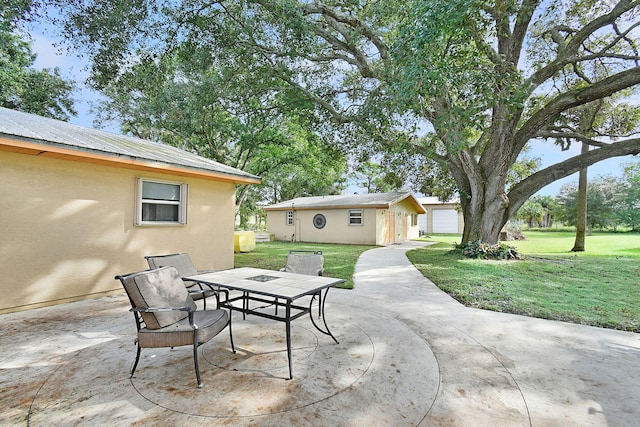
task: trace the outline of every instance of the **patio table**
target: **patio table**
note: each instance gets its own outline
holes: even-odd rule
[[[182,278],[185,280],[197,282],[207,286],[214,290],[222,289],[240,291],[241,295],[221,300],[220,305],[231,310],[243,312],[243,318],[248,314],[254,315],[286,323],[286,332],[287,352],[289,368],[289,379],[293,378],[291,342],[291,321],[308,314],[314,327],[322,333],[331,337],[335,342],[339,343],[328,327],[324,313],[325,303],[329,288],[345,280],[323,276],[315,276],[263,269],[245,267],[206,273]],[[312,305],[317,299],[318,305],[318,317],[322,319],[322,326],[314,319]],[[295,302],[306,296],[311,296],[308,306]],[[268,307],[274,307],[273,313],[263,310]],[[278,314],[278,308],[284,308],[284,313]],[[238,301],[242,302],[241,306],[232,304]]]

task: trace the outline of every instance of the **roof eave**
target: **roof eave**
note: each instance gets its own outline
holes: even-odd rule
[[[0,151],[12,152],[31,155],[62,159],[87,163],[100,164],[108,166],[152,172],[167,173],[182,176],[242,184],[260,184],[261,178],[247,174],[246,176],[236,175],[204,169],[190,168],[183,166],[127,156],[90,150],[80,150],[76,148],[68,148],[63,146],[31,141],[24,138],[11,135],[0,136]]]
[[[364,209],[368,208],[377,209],[388,209],[390,204],[377,204],[359,205],[355,204],[353,205],[337,205],[315,206],[291,206],[269,207],[265,207],[264,210],[275,211],[300,210],[306,210],[329,209]]]
[[[415,208],[419,215],[420,214],[426,214],[426,211],[424,207],[413,195],[409,193],[407,197],[406,197],[401,200],[409,199],[409,203]]]

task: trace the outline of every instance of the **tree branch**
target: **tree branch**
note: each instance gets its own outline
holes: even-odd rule
[[[332,19],[338,22],[345,24],[354,29],[356,29],[368,40],[375,45],[382,60],[385,61],[389,59],[389,54],[387,45],[372,29],[355,16],[344,14],[320,2],[314,1],[310,3],[301,5],[304,14],[307,15],[319,14]]]
[[[553,99],[529,118],[524,124],[516,133],[514,137],[514,155],[517,156],[527,142],[534,137],[550,121],[560,113],[573,107],[585,104],[592,101],[607,97],[617,92],[640,83],[640,67],[634,67],[601,80],[591,85],[581,88],[573,89],[559,95]]]
[[[346,38],[344,42],[320,27],[316,26],[314,29],[314,33],[326,40],[337,52],[343,51],[351,54],[353,58],[348,57],[347,55],[342,55],[347,62],[357,67],[364,78],[373,78],[377,77],[376,73],[364,53],[355,47],[354,43],[343,28],[336,30]],[[337,22],[336,23],[336,27],[338,27]],[[338,52],[336,55],[340,55]]]
[[[281,79],[293,87],[300,91],[307,97],[322,107],[337,121],[342,124],[352,123],[358,120],[355,117],[347,115],[337,110],[330,102],[310,91],[291,79],[289,76],[277,73],[277,77]]]
[[[513,28],[511,40],[505,53],[508,61],[517,65],[519,61],[524,41],[532,18],[535,11],[541,2],[540,0],[524,0],[521,5]]]
[[[550,139],[560,139],[575,140],[596,147],[601,147],[609,145],[609,144],[586,136],[580,133],[576,132],[545,131],[541,131],[536,134],[535,138]]]
[[[627,140],[609,144],[582,154],[578,155],[559,163],[550,166],[533,174],[514,185],[508,195],[510,201],[509,212],[509,216],[514,215],[522,204],[530,197],[545,186],[560,179],[567,177],[585,168],[598,162],[609,158],[630,155],[636,155],[640,154],[640,138],[633,138]]]
[[[574,35],[570,38],[568,37],[562,37],[558,32],[555,37],[552,37],[558,45],[558,53],[556,59],[542,68],[533,73],[525,83],[532,91],[553,76],[567,64],[578,62],[580,57],[578,54],[579,49],[588,38],[602,28],[608,25],[613,25],[621,15],[634,8],[640,4],[640,0],[620,0],[609,14],[602,15],[596,18],[577,31],[571,30],[564,26],[555,27],[558,31],[563,30]]]

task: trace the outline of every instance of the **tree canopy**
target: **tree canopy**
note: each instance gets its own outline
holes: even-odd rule
[[[619,214],[620,204],[625,196],[620,180],[612,176],[604,176],[590,181],[587,190],[587,206],[586,221],[587,227],[591,230],[600,228],[611,227],[615,228],[622,222],[619,222]],[[575,226],[577,222],[578,210],[578,190],[576,186],[571,184],[563,185],[557,198],[560,207],[559,212],[561,213],[560,218],[565,224]]]
[[[5,3],[0,10],[0,106],[7,108],[40,115],[66,121],[76,113],[73,106],[72,92],[74,88],[74,83],[63,78],[57,68],[37,70],[32,67],[36,57],[31,48],[31,44],[21,31],[20,24],[32,18],[31,2],[18,0],[10,0]]]
[[[67,13],[64,29],[92,60],[92,82],[102,89],[126,77],[130,69],[149,57],[153,63],[179,52],[199,50],[206,58],[272,89],[270,95],[283,93],[312,102],[314,123],[357,155],[368,161],[367,153],[381,153],[391,159],[405,159],[421,190],[426,182],[441,193],[458,191],[465,220],[463,242],[481,240],[495,243],[503,226],[532,195],[548,184],[606,158],[640,153],[636,106],[616,102],[598,132],[583,132],[573,119],[582,107],[634,88],[640,81],[639,53],[637,47],[639,0],[436,0],[374,1],[340,0],[147,1],[58,0]],[[586,142],[592,150],[519,178],[517,182],[509,184],[511,170],[526,146],[542,139]],[[227,81],[238,91],[246,89],[233,77]],[[451,176],[452,181],[440,180],[438,176]],[[442,174],[434,174],[434,163]]]
[[[254,75],[247,69],[232,63],[215,60],[207,51],[193,45],[184,45],[164,55],[144,55],[119,75],[117,79],[105,82],[102,92],[109,97],[102,105],[100,117],[105,120],[116,119],[122,123],[125,132],[147,139],[174,145],[262,177],[263,183],[260,188],[240,187],[236,199],[240,221],[243,225],[261,202],[276,202],[303,195],[332,194],[340,191],[346,169],[345,153],[326,140],[331,137],[313,130],[317,127],[308,100],[290,91],[280,82]]]

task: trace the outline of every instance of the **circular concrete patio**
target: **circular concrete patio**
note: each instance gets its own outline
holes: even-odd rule
[[[108,297],[1,316],[4,331],[0,337],[1,425],[150,425],[163,424],[291,426],[305,425],[320,426],[495,426],[635,426],[640,418],[640,334],[611,330],[472,309],[461,306],[423,277],[408,261],[404,252],[421,244],[413,242],[365,251],[356,265],[355,290],[331,289],[327,300],[326,317],[340,345],[316,331],[306,317],[292,322],[294,379],[286,381],[288,371],[283,325],[251,316],[246,320],[234,314],[234,335],[238,353],[232,355],[225,332],[201,348],[200,366],[205,387],[197,389],[190,348],[144,350],[135,378],[129,379],[127,374],[135,354],[135,328],[125,296]]]
[[[118,338],[77,350],[44,379],[31,404],[29,421],[33,425],[65,424],[74,419],[96,424],[140,421],[150,423],[149,412],[161,414],[162,420],[186,416],[202,422],[247,423],[271,422],[275,419],[302,420],[312,413],[319,414],[323,424],[340,425],[373,422],[379,425],[392,425],[402,419],[409,425],[416,425],[425,417],[437,394],[439,382],[438,366],[434,356],[423,339],[397,320],[352,306],[343,312],[327,307],[332,330],[340,341],[339,345],[319,332],[304,318],[294,321],[292,329],[294,380],[288,380],[288,368],[283,325],[253,316],[243,320],[240,315],[234,316],[234,331],[237,353],[231,353],[227,335],[223,333],[200,348],[200,366],[204,387],[197,389],[190,348],[164,349],[144,349],[135,377],[129,381],[125,375],[134,354],[133,336]]]

